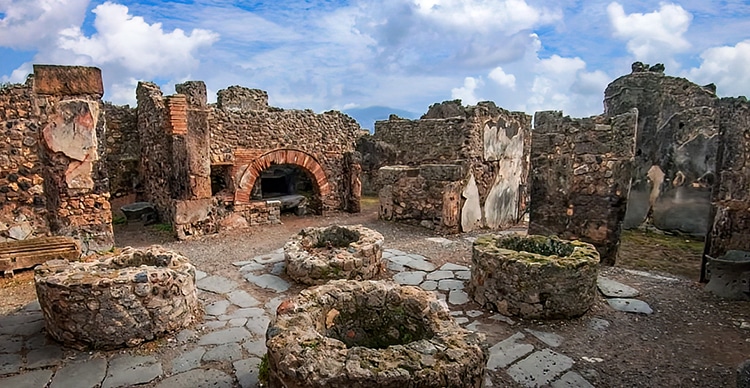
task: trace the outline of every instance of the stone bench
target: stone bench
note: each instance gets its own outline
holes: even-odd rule
[[[78,242],[74,238],[59,236],[41,237],[24,240],[4,242],[0,243],[0,270],[3,274],[12,276],[14,270],[21,269],[30,268],[50,260],[58,259],[75,260],[79,259],[81,255],[81,248]]]

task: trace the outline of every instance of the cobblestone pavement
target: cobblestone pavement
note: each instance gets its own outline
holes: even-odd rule
[[[283,253],[277,251],[234,264],[245,282],[198,271],[197,284],[205,311],[204,322],[193,329],[184,330],[173,336],[131,349],[107,352],[81,352],[62,347],[45,335],[43,316],[36,301],[13,315],[0,316],[0,387],[28,387],[75,388],[96,387],[109,388],[139,385],[150,387],[257,387],[259,365],[265,352],[265,331],[278,305],[292,294],[290,283],[282,277],[285,263]],[[434,293],[449,306],[456,321],[468,329],[481,331],[489,325],[506,325],[512,335],[488,345],[490,350],[485,387],[505,386],[492,378],[502,372],[521,387],[592,387],[577,369],[575,360],[555,350],[565,339],[554,333],[530,330],[512,329],[514,323],[511,318],[472,308],[464,286],[470,275],[469,267],[448,263],[437,268],[426,256],[385,248],[383,255],[389,269],[394,271],[393,281],[405,285],[415,285]],[[277,296],[263,299],[257,294],[260,288]]]

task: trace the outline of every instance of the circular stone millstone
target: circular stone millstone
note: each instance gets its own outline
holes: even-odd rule
[[[127,247],[120,254],[93,262],[69,262],[65,260],[51,260],[35,269],[35,283],[37,295],[45,320],[47,332],[55,339],[69,346],[79,349],[89,348],[108,349],[126,346],[134,346],[188,326],[199,316],[200,309],[195,284],[195,269],[186,257],[160,247],[152,247],[146,250],[141,250]]]
[[[348,226],[313,227],[303,229],[284,246],[285,257],[287,262],[286,271],[289,276],[297,282],[309,285],[322,284],[330,280],[337,279],[365,280],[374,278],[384,270],[382,255],[383,236],[378,232],[360,225]]]
[[[269,325],[266,336],[268,353],[270,386],[346,388],[355,387],[480,387],[483,381],[484,371],[488,356],[484,344],[484,335],[466,330],[453,320],[445,303],[436,299],[432,293],[410,286],[400,286],[392,282],[337,280],[304,290],[297,296],[282,303],[277,310],[277,316]]]
[[[595,301],[599,258],[599,254],[593,245],[579,241],[568,241],[553,237],[534,235],[524,236],[516,234],[502,236],[498,235],[482,235],[473,243],[471,276],[468,289],[470,294],[476,302],[483,306],[491,308],[503,314],[531,318],[551,319],[576,317],[585,313]]]

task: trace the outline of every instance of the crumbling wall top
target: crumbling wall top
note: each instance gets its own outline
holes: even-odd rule
[[[43,95],[63,95],[67,96],[82,95],[94,95],[100,98],[104,93],[102,78],[100,69],[95,67],[73,66],[41,65],[34,65],[34,92]]]
[[[268,103],[268,96],[267,92],[259,89],[252,89],[235,85],[225,89],[219,90],[217,94],[217,105],[220,110],[236,111],[259,110],[267,110],[269,106]]]

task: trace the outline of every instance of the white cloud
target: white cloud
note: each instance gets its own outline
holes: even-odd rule
[[[465,30],[482,31],[501,31],[512,34],[529,29],[540,23],[545,23],[558,19],[561,15],[543,8],[537,8],[530,5],[524,0],[505,0],[501,1],[485,0],[414,0],[417,13],[442,25]]]
[[[717,85],[717,93],[724,96],[732,96],[743,95],[748,96],[750,93],[750,71],[748,71],[748,64],[750,64],[750,39],[738,43],[733,46],[724,46],[711,48],[706,50],[700,55],[702,62],[699,67],[689,71],[690,78],[696,82],[703,84],[714,83]]]
[[[507,74],[502,68],[498,66],[491,71],[488,76],[491,80],[495,81],[498,85],[506,87],[513,90],[515,89],[516,81],[516,77],[512,74]]]
[[[645,62],[665,62],[670,68],[678,65],[670,58],[673,54],[683,52],[690,48],[690,43],[684,36],[692,20],[692,15],[679,5],[668,3],[661,3],[659,10],[648,13],[636,13],[626,14],[622,5],[616,2],[608,4],[607,10],[610,21],[614,30],[614,35],[627,41],[627,49],[637,60]]]
[[[462,100],[463,105],[472,105],[477,103],[480,99],[476,96],[475,92],[483,85],[483,80],[472,77],[465,77],[462,87],[455,88],[451,89],[451,99],[458,99]]]
[[[148,24],[142,17],[130,15],[126,6],[107,2],[96,7],[93,11],[96,15],[94,23],[97,32],[88,38],[83,34],[79,27],[73,27],[62,31],[58,42],[60,55],[70,54],[79,63],[104,67],[110,65],[123,68],[129,72],[131,76],[142,77],[172,76],[184,74],[197,65],[196,50],[209,46],[219,38],[216,34],[207,30],[195,29],[188,34],[179,28],[169,32],[163,30],[161,23]]]
[[[90,0],[1,0],[0,5],[0,15],[4,15],[0,20],[0,46],[18,49],[32,49],[42,46],[51,39],[55,39],[59,31],[72,26],[78,26],[83,22],[88,4]]]

